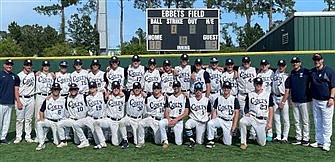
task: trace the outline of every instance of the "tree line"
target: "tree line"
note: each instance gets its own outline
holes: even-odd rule
[[[36,6],[33,10],[40,14],[54,18],[51,16],[60,16],[61,20],[59,31],[50,26],[43,27],[37,24],[20,26],[15,21],[8,24],[8,31],[0,31],[0,56],[57,56],[80,55],[99,55],[99,34],[97,30],[96,21],[98,3],[97,0],[51,0],[53,4],[46,6]],[[203,0],[202,2],[205,8],[217,8],[224,13],[232,13],[245,19],[245,24],[241,26],[233,22],[228,22],[221,25],[221,34],[222,38],[221,47],[221,52],[243,51],[266,33],[270,31],[284,20],[273,20],[273,14],[281,14],[286,18],[293,16],[294,10],[295,0]],[[122,54],[142,54],[147,53],[146,48],[145,32],[140,28],[135,32],[133,38],[129,41],[123,41],[123,26],[124,0],[120,0],[120,47]],[[193,8],[196,0],[133,0],[133,7],[144,12],[148,8]],[[260,16],[267,19],[269,23],[265,31],[258,23],[252,23],[252,16]],[[326,5],[325,11],[335,11],[335,0],[322,0]],[[66,9],[71,6],[77,6],[77,11],[67,20],[65,19]],[[232,33],[236,35],[235,44],[233,42]]]

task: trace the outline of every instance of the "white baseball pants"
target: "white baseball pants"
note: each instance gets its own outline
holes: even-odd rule
[[[231,133],[232,121],[226,121],[218,117],[214,118],[216,119],[211,119],[207,124],[207,136],[208,140],[213,140],[215,135],[216,128],[222,128],[223,136],[223,143],[226,145],[231,145],[232,143],[232,137]]]
[[[259,145],[264,146],[266,143],[266,128],[267,120],[257,119],[256,117],[250,116],[243,116],[239,123],[241,136],[241,144],[246,144],[247,142],[246,138],[247,134],[247,126],[251,126],[255,130],[257,138],[257,141]]]
[[[64,119],[58,122],[57,123],[57,128],[60,141],[61,140],[66,140],[66,129],[69,128],[73,128],[75,121],[76,120],[71,119],[67,118],[69,119]],[[79,136],[78,138],[77,134],[75,130],[73,130],[74,134],[74,142],[75,144],[79,144]]]
[[[99,144],[102,143],[106,141],[106,139],[103,132],[103,129],[106,129],[111,131],[111,141],[113,145],[117,146],[119,145],[121,141],[121,137],[119,129],[119,121],[113,120],[109,118],[102,118],[104,119],[99,119],[95,121],[93,125],[94,125],[95,132],[97,137],[97,143],[95,144]]]
[[[88,127],[89,131],[90,129],[92,133],[94,137],[93,137],[96,143],[98,138],[97,139],[96,135],[94,131],[94,128],[93,123],[96,121],[91,117],[87,117],[85,118],[84,118],[76,120],[75,121],[73,125],[74,132],[76,133],[81,143],[82,142],[87,141],[87,139],[84,132],[83,128],[86,127]]]
[[[308,141],[310,140],[310,134],[309,136],[310,131],[309,118],[309,112],[308,105],[309,107],[310,103],[299,103],[293,102],[293,114],[295,123],[296,131],[296,136],[295,136],[297,140],[301,140]]]
[[[185,129],[189,129],[196,128],[196,142],[199,144],[203,144],[205,135],[206,127],[207,122],[203,122],[195,121],[195,120],[190,118],[190,119],[187,120],[185,124]]]
[[[157,120],[151,117],[147,117],[147,118],[142,119],[139,124],[138,131],[138,142],[139,144],[143,144],[145,141],[145,127],[149,127],[153,130],[154,136],[154,140],[156,144],[160,144],[161,142],[161,138],[160,140],[161,133],[159,131],[159,120]]]
[[[276,131],[277,136],[276,138],[280,140],[282,139],[282,138],[287,140],[288,138],[289,131],[290,127],[289,118],[289,109],[288,102],[286,101],[282,110],[278,108],[279,103],[281,103],[282,99],[282,97],[273,96],[274,104],[274,123]],[[283,127],[284,125],[283,131],[282,133],[281,129],[281,117],[283,121]]]
[[[181,120],[177,122],[174,127],[170,128],[173,130],[175,137],[175,141],[176,145],[182,145],[183,141],[182,136],[183,138],[183,120]],[[161,142],[168,140],[167,135],[168,123],[168,119],[165,118],[165,119],[160,120],[159,125],[159,127],[161,135]]]
[[[22,139],[23,129],[23,122],[25,125],[24,124],[25,130],[25,139],[31,139],[32,123],[31,125],[34,112],[34,97],[27,98],[21,97],[20,98],[21,101],[23,105],[22,110],[16,109],[16,138]]]
[[[46,135],[48,131],[48,128],[51,128],[53,136],[53,143],[55,144],[59,144],[58,134],[57,129],[57,122],[52,121],[47,119],[42,120],[44,121],[38,121],[36,125],[37,135],[38,142],[41,144],[44,143]]]
[[[35,105],[34,104],[35,108],[35,124],[38,120],[39,121],[40,118],[39,113],[42,105],[44,101],[47,96],[40,95],[36,94]]]
[[[139,124],[142,119],[140,118],[137,119],[129,117],[130,116],[125,116],[124,118],[120,120],[119,128],[120,130],[121,135],[123,140],[127,140],[127,131],[126,127],[129,126],[132,128],[133,135],[134,139],[134,143],[135,145],[138,144],[138,130]]]
[[[11,117],[11,113],[13,105],[6,105],[0,104],[0,128],[1,140],[7,139],[6,138],[7,134],[9,129]]]
[[[240,92],[237,96],[238,102],[239,100],[240,110],[240,117],[242,118],[245,114],[245,112],[244,112],[246,101],[245,103],[246,95],[247,94],[240,94]]]
[[[327,104],[328,101],[324,101],[313,99],[313,112],[315,127],[315,139],[318,144],[322,144],[325,146],[331,146],[332,124],[334,109],[334,105],[328,107]]]

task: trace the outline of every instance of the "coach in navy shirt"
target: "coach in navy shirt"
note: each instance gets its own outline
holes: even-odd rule
[[[1,138],[0,143],[3,144],[7,144],[9,143],[6,138],[8,131],[10,123],[11,111],[15,103],[15,99],[17,101],[17,105],[18,109],[22,109],[22,104],[19,98],[19,90],[20,80],[18,76],[16,74],[12,73],[13,61],[9,59],[8,58],[3,65],[3,71],[0,72],[0,130]]]
[[[310,85],[312,93],[313,102],[313,112],[315,127],[315,143],[311,144],[312,147],[322,147],[322,149],[326,151],[330,151],[331,140],[332,130],[332,122],[334,107],[335,85],[335,74],[333,70],[328,66],[324,65],[324,61],[323,57],[319,54],[314,54],[312,58],[314,62],[315,67],[311,69],[311,80]]]
[[[285,93],[282,99],[282,101],[279,105],[282,109],[284,105],[288,98],[289,94],[291,94],[291,98],[293,105],[293,113],[295,122],[296,132],[296,137],[295,135],[296,140],[291,144],[298,145],[302,144],[304,146],[309,146],[310,135],[309,134],[310,130],[309,123],[309,113],[308,108],[310,105],[311,99],[311,95],[309,85],[309,81],[310,79],[309,74],[309,70],[301,67],[301,60],[297,57],[292,57],[291,62],[293,69],[288,77],[285,82]]]

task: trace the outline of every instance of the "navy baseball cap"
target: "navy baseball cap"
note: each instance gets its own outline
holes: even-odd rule
[[[198,82],[194,84],[194,89],[196,90],[200,89],[201,91],[203,88],[203,87],[202,83]]]
[[[68,67],[68,62],[66,61],[61,61],[59,64],[59,66],[66,67]]]
[[[260,63],[260,65],[269,65],[269,64],[268,60],[264,59],[262,59]]]
[[[165,61],[164,59],[163,66],[171,66],[171,64],[170,60],[166,59]]]
[[[135,82],[134,84],[133,82],[133,89],[141,89],[141,84],[139,82]]]
[[[52,86],[51,90],[61,90],[63,88],[61,88],[59,83],[54,83]]]
[[[201,58],[197,58],[194,63],[195,65],[198,64],[202,64],[202,59]]]
[[[115,63],[119,62],[119,60],[117,56],[112,56],[110,62],[111,63]]]
[[[139,62],[140,60],[140,56],[136,55],[135,54],[132,58],[132,62]]]
[[[79,90],[78,86],[76,85],[78,84],[72,83],[69,85],[69,90]]]
[[[300,57],[294,57],[291,59],[291,63],[300,62],[301,62],[299,58]]]
[[[161,89],[161,84],[158,82],[154,82],[153,85],[153,89]]]
[[[32,66],[32,60],[28,59],[24,61],[23,65],[26,66]]]
[[[229,58],[227,59],[226,59],[225,63],[226,65],[230,65],[234,64],[234,63],[233,59]]]
[[[99,62],[99,60],[95,59],[93,59],[91,63],[91,65],[101,65]]]
[[[280,66],[286,66],[286,61],[282,59],[278,61],[277,65]]]
[[[97,86],[96,82],[89,82],[89,86],[88,84],[89,88],[97,88]]]
[[[189,58],[189,56],[185,53],[183,53],[180,57],[181,60],[188,60]]]
[[[9,59],[7,59],[6,61],[5,59],[5,64],[8,65],[14,65],[14,64],[13,60]]]
[[[173,83],[173,87],[181,87],[181,83],[179,81],[175,80]]]
[[[46,60],[42,62],[42,66],[50,66],[50,62]]]
[[[245,56],[243,57],[242,58],[242,62],[245,63],[252,61],[251,60],[249,56]]]
[[[258,77],[257,77],[253,80],[254,82],[254,84],[263,84],[263,82],[262,78]]]
[[[112,89],[119,88],[120,88],[120,83],[117,81],[113,81],[112,84]]]
[[[74,61],[74,65],[82,65],[83,64],[81,59],[75,59]]]
[[[213,57],[210,59],[210,63],[218,63],[220,61],[215,57]]]
[[[148,65],[152,65],[152,64],[156,65],[156,60],[153,58],[152,58],[148,60]]]
[[[318,53],[315,53],[314,55],[313,53],[312,60],[315,61],[323,59],[322,55]]]
[[[232,87],[231,83],[228,81],[223,81],[222,86],[222,88],[226,88],[231,89]]]

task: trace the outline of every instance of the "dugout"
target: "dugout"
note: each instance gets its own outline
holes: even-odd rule
[[[331,50],[335,49],[335,12],[295,12],[293,16],[289,18],[279,25],[274,29],[266,34],[253,44],[247,49],[248,52],[269,51],[295,51],[318,50]]]

